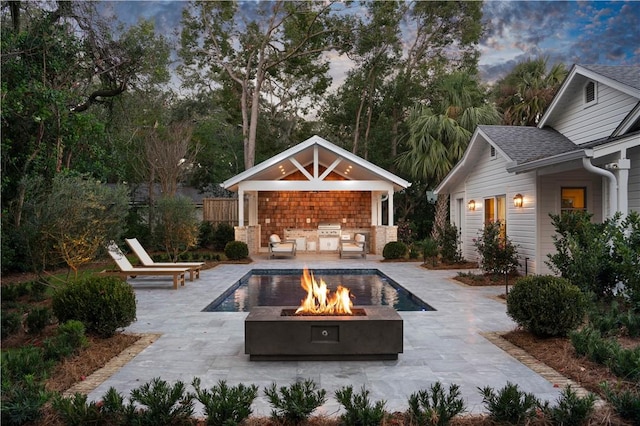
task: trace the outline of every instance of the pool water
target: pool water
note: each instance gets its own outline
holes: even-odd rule
[[[297,307],[307,294],[301,286],[301,278],[303,271],[299,269],[276,270],[268,269],[254,269],[247,274],[206,307],[203,311],[210,312],[249,312],[253,306],[288,306]],[[311,270],[317,282],[324,280],[330,290],[334,292],[337,286],[340,285],[349,288],[354,306],[381,305],[393,306],[397,311],[431,311],[435,309],[402,287],[394,281],[376,269],[317,269]]]

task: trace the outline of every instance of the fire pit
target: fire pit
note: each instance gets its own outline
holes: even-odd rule
[[[311,274],[305,268],[301,281],[302,285],[307,291],[307,297],[298,308],[292,307],[254,307],[245,321],[245,353],[250,355],[250,360],[395,360],[403,350],[403,320],[391,306],[372,306],[354,307],[346,288],[340,286],[332,296],[323,281],[317,283]]]

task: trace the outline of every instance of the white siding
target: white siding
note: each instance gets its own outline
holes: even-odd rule
[[[597,83],[598,98],[596,103],[586,107],[582,90],[587,80],[577,78],[573,88],[573,96],[568,96],[565,104],[557,111],[554,119],[547,124],[554,128],[575,143],[580,144],[610,136],[620,123],[637,103],[637,99],[601,83]]]
[[[574,170],[576,171],[541,176],[538,180],[538,197],[539,201],[538,222],[538,250],[537,257],[540,261],[535,267],[536,273],[541,274],[552,273],[545,262],[548,258],[546,254],[555,253],[552,236],[556,233],[548,214],[560,214],[561,192],[561,187],[587,187],[587,210],[593,214],[593,222],[602,222],[602,180],[599,176],[591,174],[583,170]]]
[[[476,160],[477,165],[462,185],[452,190],[451,216],[455,218],[455,199],[460,198],[464,194],[464,222],[462,228],[462,248],[465,259],[473,261],[478,261],[478,254],[473,242],[481,233],[484,225],[484,199],[502,195],[506,195],[507,211],[507,234],[511,241],[518,246],[518,252],[523,272],[525,268],[524,259],[529,258],[528,271],[533,272],[530,265],[535,264],[536,210],[535,174],[531,173],[517,175],[506,172],[506,162],[503,157],[490,158],[489,144],[486,145]],[[524,196],[524,204],[522,208],[515,208],[513,204],[513,198],[518,192]],[[477,206],[475,211],[469,211],[466,207],[470,200],[474,200]]]
[[[629,211],[633,211],[640,212],[640,146],[627,151],[627,156],[631,161],[631,167],[629,171],[628,203]]]

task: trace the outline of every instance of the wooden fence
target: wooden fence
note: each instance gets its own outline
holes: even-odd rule
[[[208,221],[216,225],[220,223],[226,223],[232,226],[238,225],[238,199],[222,198],[205,198],[203,201],[203,220]],[[247,211],[245,207],[245,224],[248,220]]]

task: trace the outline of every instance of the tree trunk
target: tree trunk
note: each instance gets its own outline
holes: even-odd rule
[[[447,194],[438,194],[435,213],[434,222],[431,235],[431,239],[438,240],[441,232],[445,227],[448,215],[449,197]]]

